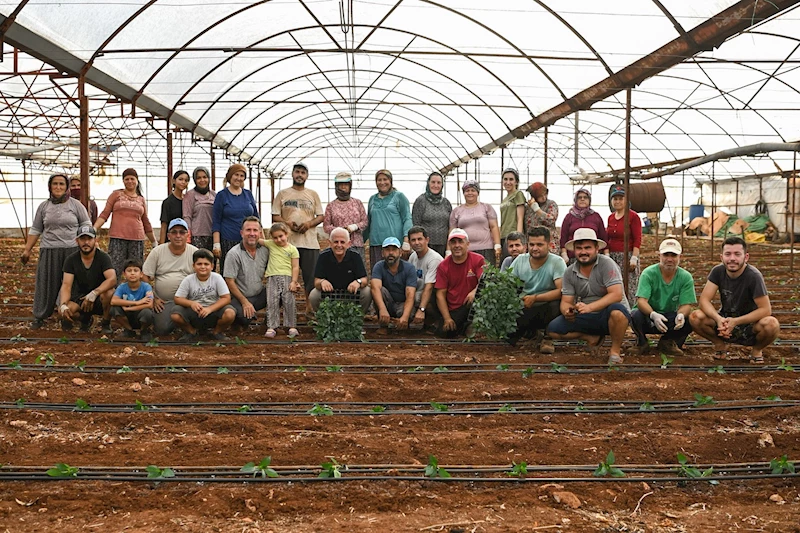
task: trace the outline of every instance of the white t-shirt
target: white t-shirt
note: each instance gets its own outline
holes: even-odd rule
[[[210,306],[218,301],[220,296],[230,294],[229,290],[223,278],[219,274],[212,272],[208,280],[204,281],[200,281],[195,273],[184,278],[176,292],[174,297],[182,297],[199,303],[204,307]]]
[[[171,302],[174,298],[175,293],[183,279],[194,272],[192,257],[197,248],[191,244],[187,244],[184,253],[180,255],[173,254],[169,248],[169,242],[154,247],[143,264],[142,272],[152,280],[152,285],[156,296],[167,302]]]

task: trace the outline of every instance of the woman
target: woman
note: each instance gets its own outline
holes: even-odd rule
[[[249,216],[259,216],[257,205],[250,191],[243,188],[246,176],[246,167],[241,164],[234,164],[227,170],[225,182],[229,186],[217,194],[214,201],[212,216],[213,253],[220,261],[220,274],[224,276],[224,263],[227,252],[241,241],[240,232],[243,220]]]
[[[599,239],[607,242],[607,234],[602,217],[591,208],[591,194],[586,188],[581,188],[575,193],[574,200],[574,204],[562,223],[560,241],[560,248],[562,257],[568,265],[574,262],[574,252],[566,250],[565,244],[572,239],[576,229],[584,227],[593,229]],[[608,253],[605,249],[603,253]]]
[[[624,272],[624,262],[628,260],[629,266],[628,286],[627,297],[630,305],[634,307],[640,274],[639,256],[642,239],[642,225],[640,217],[636,212],[629,210],[629,226],[628,249],[626,254],[624,243],[625,233],[624,217],[626,208],[628,204],[624,187],[616,184],[611,191],[611,203],[613,211],[609,216],[607,230],[608,238],[607,242],[610,257],[619,265],[620,271]]]
[[[147,213],[147,206],[146,201],[142,194],[138,175],[135,169],[129,168],[124,170],[122,176],[124,188],[112,192],[108,199],[105,207],[94,224],[95,231],[99,229],[109,218],[113,214],[110,225],[108,251],[118,278],[121,275],[124,263],[129,259],[135,259],[142,263],[144,254],[144,240],[146,236],[154,247],[157,243]]]
[[[350,248],[361,256],[363,261],[365,257],[363,231],[367,226],[367,214],[362,201],[351,197],[352,175],[346,172],[339,172],[334,179],[336,199],[328,203],[326,207],[323,222],[323,229],[328,235],[335,227],[343,227],[350,233]]]
[[[478,202],[480,187],[477,181],[467,180],[462,186],[465,203],[453,209],[450,218],[450,232],[457,227],[465,230],[469,238],[469,251],[483,255],[487,263],[495,266],[499,265],[501,252],[500,233],[497,221],[497,215],[495,210],[490,204]]]
[[[389,170],[383,169],[376,172],[375,179],[378,192],[368,199],[368,236],[370,243],[370,268],[382,259],[382,242],[389,237],[396,237],[402,244],[403,255],[407,257],[410,253],[410,247],[407,234],[412,225],[411,219],[410,204],[405,195],[394,188],[392,174]]]
[[[516,169],[508,168],[502,173],[502,185],[506,192],[506,197],[500,204],[501,226],[500,224],[501,261],[509,256],[505,243],[507,236],[513,232],[518,232],[522,233],[524,230],[524,220],[526,200],[523,193],[519,189],[519,175]]]
[[[58,173],[50,176],[48,181],[49,199],[41,204],[37,209],[21,258],[23,265],[28,263],[34,244],[41,238],[39,257],[37,268],[33,306],[34,321],[31,326],[33,330],[41,328],[48,317],[52,315],[62,282],[63,266],[65,258],[79,250],[75,241],[78,229],[82,224],[91,224],[87,210],[78,200],[71,198],[68,192],[68,182],[65,174]]]
[[[558,218],[558,206],[555,201],[547,199],[549,191],[543,183],[539,182],[535,182],[528,189],[531,199],[526,207],[525,226],[526,231],[535,226],[542,226],[547,227],[550,231],[551,237],[549,245],[549,252],[558,255],[560,235],[556,232],[556,222]]]
[[[179,170],[173,174],[172,181],[172,194],[162,202],[160,219],[161,225],[159,237],[162,244],[167,242],[167,229],[170,221],[177,218],[182,218],[183,214],[183,203],[184,195],[189,183],[189,176],[187,171]]]
[[[183,198],[182,218],[187,222],[191,236],[191,244],[199,248],[203,248],[211,251],[213,247],[212,226],[212,213],[216,192],[210,189],[210,175],[206,167],[198,167],[194,169],[192,177],[196,188],[187,191]]]
[[[421,195],[415,200],[412,211],[412,222],[414,226],[423,226],[427,231],[430,238],[429,247],[444,257],[446,250],[450,216],[452,210],[452,206],[448,199],[443,196],[443,178],[440,173],[433,171],[428,178],[425,193]]]

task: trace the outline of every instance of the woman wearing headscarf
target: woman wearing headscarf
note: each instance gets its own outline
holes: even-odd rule
[[[415,200],[412,210],[412,222],[414,226],[420,226],[426,229],[430,237],[429,247],[444,257],[446,249],[450,215],[453,208],[448,199],[444,196],[442,175],[438,172],[432,172],[428,178],[425,193],[421,195]]]
[[[512,168],[508,168],[503,171],[501,179],[503,188],[506,192],[506,196],[500,204],[500,214],[501,222],[500,226],[501,250],[501,261],[509,256],[505,243],[507,236],[512,232],[524,232],[524,218],[526,201],[523,192],[519,190],[519,175],[516,169]]]
[[[573,239],[574,232],[579,228],[590,228],[594,230],[598,238],[607,242],[607,233],[602,217],[591,208],[591,193],[586,188],[581,188],[574,194],[574,204],[562,223],[560,242],[561,256],[569,266],[574,260],[574,252],[568,251],[565,247],[566,243]],[[603,253],[607,253],[606,249]]]
[[[167,231],[169,222],[174,219],[183,217],[183,203],[184,195],[189,183],[189,174],[183,170],[179,170],[172,175],[172,194],[162,202],[160,219],[161,223],[160,233],[159,237],[162,244],[167,242]]]
[[[479,202],[480,187],[477,181],[467,179],[462,186],[462,191],[465,200],[464,204],[453,209],[450,218],[450,230],[461,228],[466,232],[469,238],[469,251],[481,254],[489,265],[499,266],[501,253],[500,232],[497,220],[497,214],[495,210],[490,204]]]
[[[335,227],[343,227],[349,232],[350,240],[350,248],[361,256],[363,261],[365,257],[363,232],[367,225],[368,220],[366,211],[361,200],[351,197],[352,181],[352,174],[345,172],[339,172],[335,177],[334,182],[336,199],[328,203],[325,210],[323,222],[323,229],[328,235]]]
[[[196,186],[184,194],[182,205],[182,218],[187,222],[191,236],[191,244],[199,248],[203,248],[211,251],[213,247],[212,226],[212,214],[216,192],[210,189],[210,175],[206,167],[196,167],[193,172],[193,180]]]
[[[607,232],[608,236],[607,243],[610,256],[618,265],[623,273],[626,260],[629,264],[628,287],[627,295],[629,304],[634,307],[640,274],[639,254],[642,241],[642,224],[639,216],[634,210],[629,210],[629,218],[628,251],[624,247],[625,231],[624,219],[626,207],[630,207],[627,201],[625,188],[620,185],[614,185],[611,190],[611,206],[613,210],[608,219]]]
[[[245,218],[249,216],[259,216],[257,205],[250,191],[243,188],[246,176],[246,167],[241,164],[234,164],[228,169],[225,180],[228,186],[217,194],[214,201],[212,216],[213,253],[220,261],[220,274],[224,276],[224,265],[227,252],[241,241],[241,227]]]
[[[52,315],[62,282],[64,259],[78,250],[76,239],[78,228],[83,224],[91,224],[87,211],[81,203],[69,195],[67,177],[62,173],[57,173],[50,176],[48,182],[49,198],[38,207],[21,257],[23,265],[28,263],[34,245],[41,238],[39,257],[37,267],[33,307],[34,320],[31,326],[33,330],[41,328],[45,320]]]
[[[525,225],[526,231],[535,226],[542,226],[547,227],[550,231],[551,236],[549,246],[549,253],[559,254],[560,235],[556,230],[556,222],[558,218],[558,206],[555,201],[548,199],[549,190],[542,182],[534,182],[527,190],[531,197],[526,208]]]
[[[370,268],[382,259],[382,243],[386,238],[391,237],[397,238],[402,244],[403,255],[407,257],[410,253],[407,232],[412,226],[410,206],[407,196],[393,188],[393,176],[389,170],[384,169],[378,171],[375,176],[376,185],[378,192],[370,197],[368,204],[368,238],[370,242]]]
[[[144,251],[144,238],[148,238],[154,247],[157,243],[147,213],[147,203],[142,193],[137,171],[131,167],[123,171],[122,177],[124,188],[113,191],[107,201],[105,208],[99,215],[94,225],[95,230],[99,230],[112,214],[109,235],[108,253],[111,257],[117,277],[121,275],[124,263],[131,258],[143,263]]]

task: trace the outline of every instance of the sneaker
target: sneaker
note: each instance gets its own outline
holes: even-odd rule
[[[684,353],[682,349],[678,347],[675,341],[671,339],[666,340],[662,338],[658,344],[658,348],[659,352],[664,354],[668,356],[684,356]]]
[[[136,337],[136,333],[134,330],[130,329],[124,329],[122,333],[122,337],[125,338],[134,338]]]
[[[552,354],[555,352],[555,348],[553,344],[551,339],[546,337],[542,339],[542,340],[539,346],[540,353],[545,354]]]
[[[32,330],[36,330],[41,329],[44,325],[44,320],[39,319],[35,319],[31,324],[31,326],[30,326]]]
[[[92,315],[88,315],[88,319],[83,317],[81,317],[80,324],[80,331],[85,332],[89,332],[93,324],[93,317]]]
[[[266,330],[265,337],[269,338],[273,338],[276,336],[276,332],[274,329],[270,328]]]
[[[153,338],[153,337],[152,333],[148,330],[144,330],[140,332],[139,338],[140,340],[145,343],[150,342]]]
[[[636,345],[630,349],[631,355],[638,356],[650,355],[650,347],[648,343],[643,345]]]
[[[112,334],[114,330],[113,329],[110,320],[103,320],[101,323],[101,332],[105,334]]]
[[[216,332],[218,333],[212,333],[211,336],[212,339],[218,342],[227,342],[231,341],[231,338],[225,334],[221,332]]]
[[[187,332],[181,336],[178,340],[180,342],[190,344],[195,344],[201,339],[197,333],[189,333]]]
[[[299,334],[298,330],[295,328],[290,328],[288,332],[288,336],[290,339],[293,338],[297,337]]]

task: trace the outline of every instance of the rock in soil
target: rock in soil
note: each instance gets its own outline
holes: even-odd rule
[[[581,502],[579,498],[573,493],[568,491],[559,491],[552,494],[553,497],[557,503],[561,503],[573,509],[577,509],[581,506]]]

